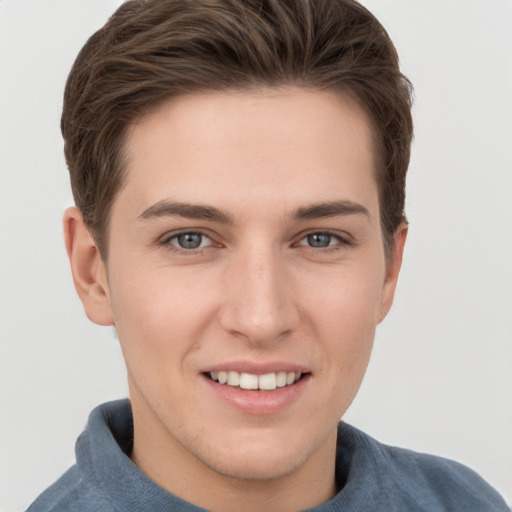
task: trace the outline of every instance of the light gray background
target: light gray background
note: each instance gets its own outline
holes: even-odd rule
[[[364,0],[386,26],[401,55],[404,71],[416,86],[415,122],[416,134],[408,188],[408,213],[411,225],[404,266],[393,311],[378,331],[374,354],[362,388],[346,419],[384,442],[451,457],[475,468],[512,503],[512,128],[512,2],[508,0]],[[73,444],[95,404],[127,395],[122,357],[112,329],[96,327],[87,321],[72,286],[62,240],[61,213],[72,202],[58,128],[64,80],[79,48],[120,2],[115,0],[0,0],[0,205],[1,280],[0,329],[0,509],[6,512],[23,509],[74,461]]]

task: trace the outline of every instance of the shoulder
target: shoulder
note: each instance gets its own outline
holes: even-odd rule
[[[98,493],[98,488],[77,466],[73,466],[52,485],[41,494],[28,509],[27,512],[68,512],[81,510],[91,512],[113,512],[114,510],[105,495]]]
[[[383,451],[387,454],[388,459],[396,475],[401,475],[401,478],[397,478],[396,485],[407,495],[416,497],[421,503],[435,503],[440,510],[508,511],[508,508],[499,494],[486,481],[470,468],[452,460],[393,447],[384,447]]]
[[[127,400],[123,400],[104,404],[96,408],[90,415],[86,430],[78,437],[75,449],[77,463],[39,496],[26,512],[69,512],[73,511],[92,512],[114,512],[111,494],[118,488],[115,484],[118,480],[122,483],[123,467],[130,464],[122,448],[128,449],[132,436],[132,424],[130,404]]]
[[[510,511],[499,494],[473,470],[454,461],[440,457],[415,452],[406,449],[388,446],[379,442],[351,426],[341,423],[339,428],[338,443],[338,455],[350,460],[350,469],[345,464],[345,477],[348,483],[357,479],[365,479],[364,485],[375,491],[375,496],[381,495],[379,506],[392,505],[394,510],[423,511],[464,511],[473,510],[495,512]]]

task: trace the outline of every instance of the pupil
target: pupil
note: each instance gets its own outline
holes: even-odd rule
[[[309,235],[308,236],[308,242],[310,246],[315,247],[325,247],[329,246],[331,240],[331,236],[328,234],[317,233]]]
[[[179,235],[178,240],[179,245],[183,248],[189,249],[193,249],[197,248],[201,245],[202,239],[202,235],[199,233],[187,233]]]

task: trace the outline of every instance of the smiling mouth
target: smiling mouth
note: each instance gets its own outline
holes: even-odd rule
[[[220,384],[247,390],[262,390],[269,391],[285,387],[292,385],[301,379],[305,374],[293,372],[287,372],[283,371],[275,373],[270,373],[259,375],[234,371],[220,371],[218,372],[209,372],[205,374],[210,379]]]

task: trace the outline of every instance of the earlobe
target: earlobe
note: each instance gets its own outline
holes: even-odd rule
[[[108,285],[105,266],[98,249],[83,219],[81,212],[75,206],[65,210],[63,221],[65,244],[71,268],[75,288],[83,304],[87,317],[93,322],[100,325],[113,325],[114,322],[110,304]]]
[[[402,263],[403,253],[408,231],[408,227],[405,222],[400,224],[394,234],[392,251],[388,262],[387,263],[386,275],[382,292],[380,308],[377,322],[379,323],[384,319],[391,308]]]

